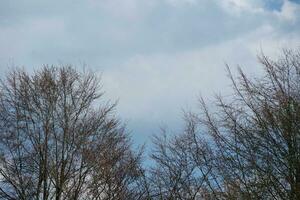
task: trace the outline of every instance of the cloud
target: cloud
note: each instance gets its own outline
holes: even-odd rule
[[[296,23],[294,22],[299,21],[300,5],[300,4],[291,1],[285,0],[282,6],[280,11],[275,13],[280,17],[280,18],[286,21],[291,21],[292,23]]]
[[[81,62],[85,62],[94,69],[103,73],[104,88],[107,92],[107,97],[114,99],[120,98],[119,109],[121,117],[129,121],[129,125],[134,133],[140,132],[149,133],[155,132],[158,125],[163,122],[170,126],[176,126],[180,122],[182,108],[196,105],[197,94],[201,93],[206,96],[212,96],[213,92],[229,92],[229,85],[224,68],[225,61],[232,65],[242,64],[249,73],[260,73],[259,68],[256,62],[256,57],[261,48],[269,55],[276,57],[280,48],[285,47],[298,47],[300,43],[300,18],[299,5],[296,1],[280,0],[162,0],[102,0],[74,1],[68,0],[62,1],[12,0],[0,2],[0,69],[6,69],[11,60],[17,65],[24,66],[31,69],[45,63],[54,64],[58,62],[77,64]]]
[[[239,13],[244,11],[259,12],[263,11],[262,6],[263,8],[263,4],[262,1],[254,0],[255,1],[245,0],[222,0],[224,1],[220,1],[220,3],[224,8],[226,10],[231,13],[236,12],[234,13],[238,12]]]

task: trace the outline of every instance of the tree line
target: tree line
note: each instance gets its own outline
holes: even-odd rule
[[[13,200],[41,199],[46,200],[166,200],[262,199],[295,200],[300,199],[300,50],[283,50],[278,59],[271,59],[263,54],[259,56],[259,62],[264,71],[259,77],[249,77],[239,67],[238,76],[234,76],[227,65],[229,79],[232,84],[232,96],[225,98],[217,95],[214,102],[206,102],[203,97],[199,99],[200,110],[185,112],[185,125],[181,134],[171,135],[164,129],[153,138],[153,149],[149,158],[153,164],[145,166],[143,149],[133,148],[131,137],[126,131],[125,126],[117,116],[115,111],[116,103],[104,99],[100,79],[92,72],[81,72],[70,66],[45,66],[31,74],[21,69],[14,69],[1,80],[0,87],[0,199]]]

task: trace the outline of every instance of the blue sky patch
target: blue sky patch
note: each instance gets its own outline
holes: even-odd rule
[[[282,0],[265,0],[264,5],[265,9],[272,10],[280,11],[283,5],[284,1]]]

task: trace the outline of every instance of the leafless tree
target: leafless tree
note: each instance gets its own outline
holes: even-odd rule
[[[150,179],[153,186],[152,195],[158,199],[289,199],[293,200],[300,199],[300,51],[284,50],[282,55],[276,62],[264,55],[259,56],[259,60],[264,69],[264,75],[254,78],[249,78],[240,68],[238,77],[233,76],[228,67],[229,76],[233,86],[233,95],[229,98],[217,97],[214,107],[208,105],[200,98],[201,112],[197,114],[189,114],[187,118],[187,127],[183,134],[164,141],[160,137],[156,143],[156,151],[153,155],[155,163]]]
[[[118,199],[138,199],[139,195],[135,187],[141,175],[140,162],[141,153],[132,152],[130,137],[125,132],[124,127],[116,117],[114,113],[115,104],[103,102],[99,78],[91,73],[81,73],[69,66],[58,67],[50,66],[45,66],[31,75],[20,69],[13,70],[5,79],[1,81],[0,98],[0,199],[20,199],[57,199],[91,199],[100,200],[105,199],[109,200]]]
[[[216,190],[220,180],[216,176],[217,172],[215,166],[214,153],[208,143],[205,142],[200,134],[199,129],[198,118],[191,113],[187,113],[185,117],[186,121],[186,127],[182,134],[176,135],[170,138],[167,137],[166,130],[163,130],[163,136],[155,136],[154,141],[155,149],[152,153],[152,157],[154,164],[150,170],[150,174],[148,177],[148,183],[150,186],[150,195],[151,199],[165,199],[172,200],[176,199],[180,200],[193,199],[216,199],[217,195],[213,195]]]

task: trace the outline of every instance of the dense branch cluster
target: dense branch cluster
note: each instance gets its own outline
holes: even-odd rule
[[[2,83],[0,101],[0,129],[1,133],[0,148],[1,155],[0,160],[0,197],[5,199],[108,199],[133,198],[132,188],[139,176],[139,155],[132,152],[130,148],[130,141],[119,121],[113,115],[114,104],[100,107],[96,104],[98,99],[103,95],[99,91],[99,80],[93,74],[80,74],[70,67],[59,68],[47,66],[32,76],[21,70],[12,71]]]
[[[288,199],[295,200],[300,198],[300,52],[288,51],[286,50],[278,61],[274,61],[263,55],[259,59],[264,69],[264,76],[254,79],[248,78],[240,68],[238,78],[233,77],[229,69],[229,76],[232,82],[234,94],[228,99],[217,97],[213,108],[207,106],[203,99],[200,99],[201,113],[187,113],[186,118],[186,128],[183,133],[168,140],[158,138],[156,143],[156,151],[152,155],[157,164],[152,171],[153,194],[157,195],[159,199]]]
[[[114,114],[115,104],[103,103],[98,78],[91,73],[80,73],[69,66],[60,68],[46,66],[41,70],[31,75],[21,70],[14,70],[2,81],[0,95],[0,199],[57,199],[118,200],[125,199],[140,200],[218,199],[288,199],[293,200],[300,199],[300,52],[285,50],[280,58],[275,61],[263,55],[259,59],[264,71],[262,76],[250,79],[240,68],[238,77],[233,76],[228,67],[228,71],[233,87],[233,94],[228,98],[216,97],[216,102],[208,104],[200,98],[200,112],[187,112],[185,116],[186,125],[182,133],[171,136],[165,130],[154,138],[150,164],[142,165],[141,161],[142,151],[134,151],[131,145],[131,141],[123,126]]]

